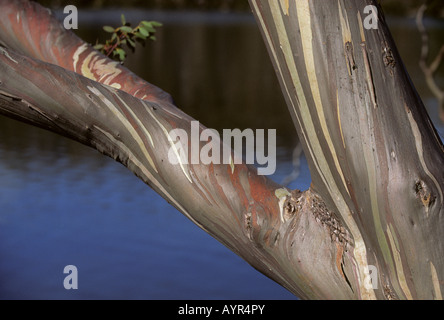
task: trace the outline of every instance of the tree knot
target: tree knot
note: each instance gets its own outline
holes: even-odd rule
[[[296,189],[292,191],[291,190],[291,194],[287,196],[283,206],[283,211],[284,219],[287,220],[294,216],[296,213],[300,211],[302,207],[302,203],[301,199],[302,197],[302,193],[300,190]]]

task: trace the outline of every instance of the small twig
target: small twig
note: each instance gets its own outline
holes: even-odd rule
[[[444,90],[440,89],[436,82],[434,78],[434,74],[438,68],[441,63],[442,58],[444,54],[444,44],[440,49],[437,55],[433,61],[428,67],[427,63],[427,59],[429,54],[429,42],[428,35],[423,23],[423,16],[427,7],[424,3],[418,10],[416,17],[416,21],[417,27],[421,35],[422,44],[419,65],[425,76],[426,82],[429,88],[438,101],[438,108],[440,116],[442,122],[444,122]]]
[[[110,55],[116,48],[120,43],[120,42],[126,38],[126,35],[125,34],[121,34],[119,37],[119,41],[116,41],[112,47],[107,50],[106,56],[109,57]]]
[[[440,50],[434,60],[430,65],[429,68],[432,72],[436,72],[436,71],[439,67],[441,63],[442,58],[444,54],[444,45],[442,46],[441,46]]]
[[[125,44],[134,52],[136,46],[136,42],[141,42],[143,45],[147,39],[156,40],[155,34],[156,30],[155,28],[161,26],[161,23],[154,21],[142,21],[134,28],[129,27],[131,24],[127,22],[123,14],[121,16],[122,26],[116,28],[109,26],[103,26],[104,31],[112,34],[111,40],[107,40],[104,44],[96,42],[94,48],[109,57],[113,54],[112,58],[121,61],[122,64],[125,59],[126,52],[121,46]]]

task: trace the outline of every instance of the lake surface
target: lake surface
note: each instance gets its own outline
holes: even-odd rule
[[[91,149],[51,133],[0,116],[0,299],[297,299],[291,293],[264,276],[192,223],[120,164]],[[157,36],[157,41],[129,56],[126,65],[142,77],[172,94],[178,106],[209,128],[250,128],[277,129],[277,169],[272,178],[280,183],[292,171],[291,154],[297,139],[270,61],[252,16],[246,14],[172,13],[122,10],[129,21],[156,20],[164,23]],[[437,121],[436,105],[426,88],[417,64],[419,39],[410,20],[393,20],[393,32],[404,60],[419,91],[431,111],[433,119]],[[105,35],[100,30],[103,24],[119,24],[121,11],[89,11],[79,13],[80,28],[77,33],[92,43]],[[66,290],[63,285],[64,277],[63,268],[68,265],[76,265],[78,272],[78,290]],[[288,187],[306,189],[310,183],[310,176],[305,161],[302,157],[299,177]],[[442,40],[444,28],[442,22],[433,22],[432,35],[440,34]],[[438,76],[443,80],[443,71]]]

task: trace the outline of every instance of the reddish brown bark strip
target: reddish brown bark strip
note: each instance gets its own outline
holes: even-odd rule
[[[164,100],[171,102],[172,98],[168,93],[140,78],[118,62],[112,60],[99,52],[79,38],[72,32],[65,29],[61,23],[57,20],[50,10],[45,8],[34,2],[19,0],[0,0],[0,36],[3,44],[9,48],[31,57],[60,66],[68,70],[74,71],[93,80],[122,90],[140,99],[156,101]]]

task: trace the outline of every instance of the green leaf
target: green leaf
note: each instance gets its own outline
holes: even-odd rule
[[[119,55],[119,58],[122,62],[125,58],[125,54],[126,54],[124,50],[120,48],[116,48],[114,52],[114,55],[117,55],[115,54]]]
[[[130,27],[126,26],[121,26],[119,29],[124,32],[128,33],[132,33],[133,31],[134,30]]]
[[[135,48],[136,43],[132,40],[129,38],[127,38],[128,45],[133,46],[131,47]]]
[[[157,30],[152,27],[151,28],[144,26],[146,27],[142,27],[150,33],[155,33],[156,31]]]
[[[155,21],[141,21],[137,27],[133,28],[130,27],[130,23],[126,21],[124,14],[121,14],[121,20],[122,26],[115,28],[108,26],[104,26],[103,29],[107,32],[112,34],[110,40],[106,40],[106,44],[100,44],[96,42],[95,49],[100,50],[110,56],[111,56],[116,60],[118,59],[123,62],[126,57],[126,52],[121,47],[124,43],[133,53],[136,47],[136,42],[140,42],[144,47],[147,39],[156,40],[154,34],[156,31],[156,27],[162,26],[162,23]]]
[[[145,28],[140,27],[139,30],[140,33],[146,37],[148,37],[149,33]]]
[[[156,31],[156,29],[150,24],[152,23],[148,23],[142,24],[142,22],[139,26],[140,28],[144,28],[146,30],[151,33],[155,33]]]
[[[141,23],[147,26],[152,27],[161,27],[163,24],[159,22],[155,21],[141,21]]]
[[[152,27],[152,26],[151,22],[147,21],[141,21],[140,24],[141,24],[148,27]]]
[[[158,39],[154,36],[151,36],[150,39],[154,41]]]
[[[148,39],[147,38],[147,36],[145,36],[141,33],[140,32],[136,32],[134,35],[138,38],[144,40]]]
[[[105,26],[104,25],[103,30],[110,33],[112,33],[116,30],[112,27],[110,26]]]

